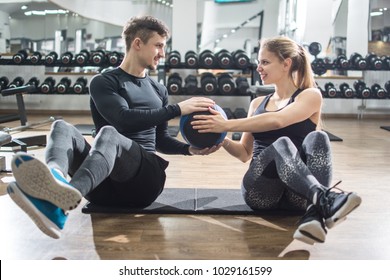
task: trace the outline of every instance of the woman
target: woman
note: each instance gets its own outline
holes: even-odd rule
[[[264,85],[274,84],[275,92],[267,96],[257,97],[251,102],[247,118],[226,120],[211,108],[212,115],[198,115],[191,125],[201,133],[230,131],[233,132],[244,132],[239,143],[226,138],[223,145],[228,153],[244,162],[251,160],[250,166],[242,181],[242,192],[247,205],[254,209],[307,209],[298,226],[294,238],[310,244],[317,242],[325,242],[326,228],[330,228],[340,221],[361,203],[361,199],[357,194],[331,191],[332,170],[330,144],[327,134],[320,130],[321,120],[322,95],[316,87],[308,54],[305,49],[287,37],[277,37],[261,41],[258,56],[258,70]]]

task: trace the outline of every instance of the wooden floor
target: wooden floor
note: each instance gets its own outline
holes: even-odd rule
[[[334,169],[334,181],[344,180],[340,187],[348,191],[357,191],[362,197],[363,203],[344,223],[329,231],[325,243],[311,246],[292,239],[299,217],[293,214],[265,213],[259,216],[199,215],[180,215],[82,214],[81,209],[85,201],[75,210],[71,212],[61,239],[54,240],[41,233],[30,220],[11,200],[5,192],[6,183],[1,183],[0,210],[0,258],[18,260],[42,259],[46,260],[57,259],[89,260],[104,259],[130,259],[199,260],[228,259],[233,260],[258,259],[337,260],[341,259],[356,260],[390,260],[390,132],[379,128],[383,125],[390,126],[390,119],[349,119],[325,118],[326,130],[342,138],[343,142],[332,142]],[[247,165],[227,155],[225,151],[221,150],[207,157],[163,156],[171,162],[167,172],[167,180],[166,187],[184,187],[238,189]],[[47,133],[48,125],[13,134],[14,137]],[[63,116],[64,119],[75,124],[92,122],[88,116]],[[43,148],[28,150],[39,157],[43,156]],[[2,152],[8,159],[12,156],[12,152]],[[3,180],[9,178],[13,174],[3,174]],[[16,126],[18,123],[7,123],[2,126]],[[32,116],[29,121],[35,122],[39,117]]]

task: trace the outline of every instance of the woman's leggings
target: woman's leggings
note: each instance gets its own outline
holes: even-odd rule
[[[118,133],[116,129],[110,126],[103,127],[96,136],[91,147],[80,132],[73,126],[62,120],[58,120],[53,123],[49,136],[45,153],[46,164],[51,168],[54,168],[71,177],[70,184],[79,190],[83,196],[93,193],[97,189],[99,203],[115,204],[119,200],[125,204],[127,199],[123,196],[133,196],[130,200],[136,198],[135,204],[147,204],[152,202],[162,191],[162,186],[165,182],[165,166],[160,165],[160,158],[153,153],[147,152],[141,148],[138,144]],[[158,186],[154,187],[148,184],[148,191],[140,190],[141,188],[146,189],[144,185],[140,186],[132,185],[137,178],[144,169],[155,177],[162,180],[162,182],[157,181]],[[162,167],[163,174],[158,170],[151,169],[147,170],[148,167],[160,169]],[[143,178],[138,178],[140,182]]]
[[[326,133],[321,131],[315,131],[308,134],[304,140],[300,152],[288,137],[282,137],[277,140],[271,145],[265,149],[256,157],[252,159],[250,166],[243,179],[242,184],[242,191],[244,199],[248,206],[254,209],[282,209],[303,210],[311,203],[315,192],[321,189],[329,188],[332,180],[332,169],[330,145],[329,139]],[[274,169],[275,176],[267,176]]]

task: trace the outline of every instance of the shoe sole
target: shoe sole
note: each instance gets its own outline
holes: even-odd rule
[[[18,185],[24,192],[36,198],[48,201],[65,211],[74,209],[78,206],[82,199],[81,193],[76,189],[54,178],[49,168],[39,160],[25,153],[17,153],[13,158],[11,164],[13,174]]]
[[[333,216],[326,219],[325,223],[328,229],[332,228],[340,223],[345,220],[347,215],[351,213],[354,210],[360,205],[362,200],[361,199],[356,193],[351,193],[347,196],[347,200],[344,204]]]
[[[7,186],[7,191],[12,200],[28,215],[41,231],[50,237],[55,239],[59,239],[61,235],[60,229],[37,209],[23,193],[16,185],[13,181]]]
[[[320,222],[314,220],[300,225],[296,231],[295,232],[293,237],[296,239],[308,244],[312,245],[315,243],[324,243],[326,238],[326,233],[322,227]]]

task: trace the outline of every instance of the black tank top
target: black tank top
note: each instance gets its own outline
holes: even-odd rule
[[[300,149],[303,141],[306,136],[311,132],[316,130],[316,125],[309,118],[305,120],[288,126],[280,129],[269,131],[264,132],[252,133],[254,138],[253,157],[257,156],[260,152],[271,144],[280,137],[285,136],[289,137],[297,148]],[[258,115],[269,112],[265,109],[271,97],[274,93],[267,95],[255,111],[253,115]],[[294,99],[303,91],[299,88],[291,97],[287,105],[276,111],[283,110],[287,106],[296,100]]]

